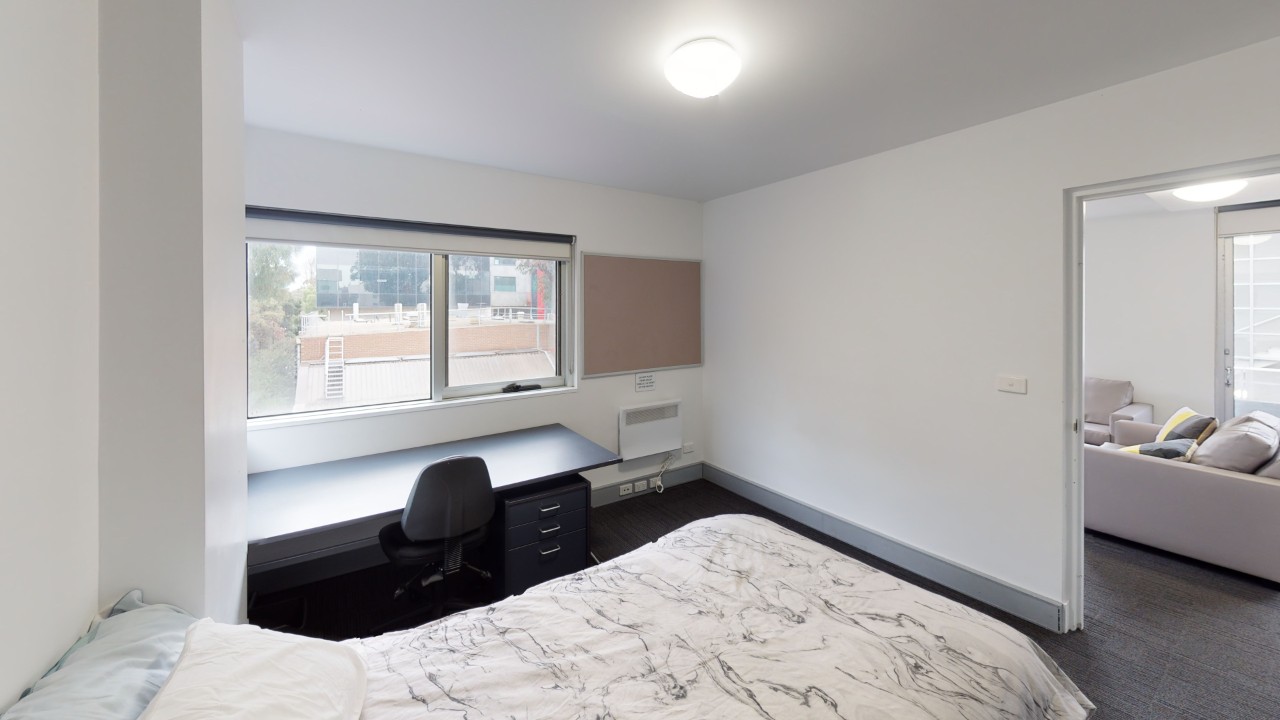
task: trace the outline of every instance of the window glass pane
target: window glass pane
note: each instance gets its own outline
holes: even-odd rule
[[[1253,294],[1253,307],[1258,308],[1280,308],[1280,285],[1272,285],[1256,284],[1252,286]]]
[[[1274,334],[1280,334],[1280,310],[1257,310],[1252,312],[1253,318],[1253,323],[1244,325],[1237,324],[1237,332],[1252,332]]]
[[[1252,282],[1257,283],[1280,283],[1280,259],[1262,259],[1253,261],[1253,271]]]
[[[249,241],[248,246],[249,342],[249,417],[253,417],[426,399],[430,397],[430,254],[322,245],[303,245]]]
[[[1258,367],[1267,364],[1280,362],[1280,335],[1272,335],[1253,334],[1246,336],[1236,335],[1236,354],[1254,361],[1253,366]],[[1241,348],[1245,348],[1246,352],[1241,352]]]
[[[1265,237],[1266,239],[1259,243],[1248,245],[1254,258],[1280,258],[1280,233],[1274,234],[1262,234],[1251,236],[1255,239]],[[1239,255],[1241,248],[1241,244],[1236,244],[1235,252]]]
[[[449,300],[449,386],[454,387],[494,383],[506,383],[558,375],[557,286],[559,266],[556,261],[452,254],[449,258],[450,277]]]

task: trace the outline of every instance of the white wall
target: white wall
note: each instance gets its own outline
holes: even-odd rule
[[[243,45],[231,6],[222,0],[204,0],[201,4],[203,228],[204,408],[205,611],[213,617],[233,622],[246,617],[246,516],[247,510],[246,379],[246,286],[244,236],[244,180]]]
[[[1086,375],[1133,381],[1136,401],[1153,403],[1156,420],[1161,421],[1185,405],[1207,414],[1215,413],[1217,278],[1215,223],[1213,209],[1085,219],[1085,326],[1084,365]]]
[[[221,0],[176,3],[165,0],[129,0],[102,4],[100,38],[101,108],[101,308],[100,598],[105,604],[135,586],[144,590],[147,601],[174,603],[195,614],[236,621],[243,601],[244,448],[243,443],[243,297],[240,133],[232,126],[241,122],[239,61],[231,16]]]
[[[581,252],[687,259],[701,258],[701,206],[697,203],[376,149],[250,127],[246,139],[246,196],[248,204],[304,210],[559,233],[576,234]],[[617,449],[617,407],[672,398],[686,399],[685,440],[701,447],[701,368],[659,371],[657,391],[636,394],[633,375],[584,380],[576,392],[540,397],[518,397],[477,404],[279,428],[250,430],[249,439],[249,471],[254,472],[416,446],[559,421],[605,447]],[[661,458],[656,458],[593,471],[587,475],[597,486],[654,471]],[[685,455],[679,464],[700,461],[700,453]],[[580,328],[582,307],[576,308]]]
[[[1280,111],[1280,94],[1256,91],[1274,84],[1280,41],[1275,40],[1133,82],[708,203],[705,212],[704,249],[706,458],[719,467],[873,530],[1046,597],[1064,601],[1064,462],[1064,189],[1169,171],[1280,153],[1274,119]],[[999,394],[994,387],[1001,372],[1029,377],[1029,395]],[[1223,130],[1221,107],[1232,107],[1230,131]]]
[[[0,710],[48,668],[85,628],[97,608],[98,526],[97,516],[98,276],[98,152],[97,3],[87,2],[7,2],[0,4],[0,210],[0,235],[4,246],[6,310],[0,368],[5,399],[0,414],[0,575],[7,590],[0,595]]]

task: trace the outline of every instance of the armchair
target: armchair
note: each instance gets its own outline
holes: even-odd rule
[[[1129,381],[1087,377],[1084,381],[1084,419],[1082,431],[1085,444],[1098,445],[1111,441],[1115,434],[1117,422],[1123,420],[1151,423],[1153,419],[1153,408],[1152,404],[1133,402],[1133,384]]]

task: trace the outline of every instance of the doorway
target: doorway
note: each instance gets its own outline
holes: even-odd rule
[[[1083,459],[1084,379],[1086,372],[1085,230],[1087,205],[1091,218],[1104,201],[1128,200],[1139,204],[1155,202],[1179,189],[1197,185],[1280,174],[1280,156],[1064,190],[1066,281],[1066,349],[1064,384],[1066,392],[1064,435],[1067,450],[1065,467],[1066,518],[1064,543],[1066,550],[1065,579],[1067,602],[1061,625],[1063,630],[1080,629],[1084,624],[1084,466]],[[1210,287],[1231,288],[1231,300],[1214,303],[1211,294],[1208,306],[1209,329],[1199,342],[1205,348],[1201,365],[1205,369],[1207,393],[1199,403],[1221,415],[1213,389],[1214,383],[1236,382],[1235,343],[1235,254],[1231,254],[1231,265],[1218,264],[1215,272],[1214,256],[1224,257],[1216,226],[1225,203],[1213,199],[1207,207],[1215,208],[1210,231],[1204,237]],[[1167,288],[1162,295],[1168,315],[1178,313],[1180,299],[1176,288]],[[1277,338],[1276,386],[1280,392],[1280,304],[1275,314]],[[1280,237],[1276,238],[1275,262],[1277,302],[1280,303]],[[1164,416],[1152,418],[1161,423],[1167,418],[1172,397],[1163,403]],[[1232,355],[1221,354],[1229,331]],[[1237,206],[1253,203],[1249,195],[1235,199]],[[1151,272],[1158,272],[1159,256],[1152,256]],[[1226,323],[1224,307],[1230,307],[1231,323]],[[1249,323],[1253,322],[1253,306],[1249,306]],[[1224,281],[1228,267],[1231,271],[1229,284]],[[1102,311],[1090,301],[1091,312]],[[1251,362],[1247,370],[1258,375]]]

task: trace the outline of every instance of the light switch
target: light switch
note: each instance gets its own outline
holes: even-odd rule
[[[1002,375],[997,377],[997,389],[1002,392],[1018,394],[1027,394],[1027,379],[1023,377]]]

